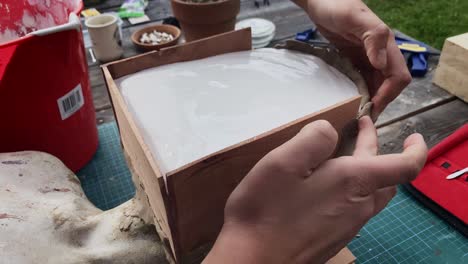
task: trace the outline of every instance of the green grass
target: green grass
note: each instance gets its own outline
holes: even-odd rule
[[[468,0],[415,0],[411,1],[407,0],[364,0],[371,9],[392,28],[394,28],[408,35],[426,43],[436,48],[441,49],[446,38],[452,36],[468,32]]]

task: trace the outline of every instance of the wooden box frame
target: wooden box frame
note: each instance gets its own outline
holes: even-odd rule
[[[146,69],[170,63],[193,60],[226,53],[251,49],[251,29],[244,29],[169,48],[151,52],[103,65],[102,69],[119,128],[123,148],[129,165],[138,178],[148,197],[158,231],[177,261],[181,261],[202,246],[214,241],[222,226],[224,206],[229,195],[247,173],[265,154],[293,137],[305,125],[315,120],[326,119],[339,131],[357,117],[361,102],[361,96],[357,96],[316,113],[308,115],[267,132],[209,155],[164,175],[160,171],[158,164],[144,140],[141,131],[134,121],[114,80],[121,77]]]

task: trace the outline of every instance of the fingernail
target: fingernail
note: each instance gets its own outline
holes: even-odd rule
[[[363,122],[368,119],[370,120],[370,117],[367,115],[365,115],[361,117],[360,118],[359,120]]]
[[[372,121],[370,117],[366,115],[364,117],[363,115],[360,119],[359,117],[359,121],[358,123],[359,129],[362,129],[366,124],[366,122],[371,122],[372,124]]]

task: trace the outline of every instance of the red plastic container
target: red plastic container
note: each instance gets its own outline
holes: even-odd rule
[[[77,171],[91,159],[97,148],[98,139],[95,114],[89,82],[87,65],[79,17],[82,7],[82,0],[1,0],[0,6],[0,152],[9,152],[27,150],[34,150],[47,152],[59,158],[73,171]]]

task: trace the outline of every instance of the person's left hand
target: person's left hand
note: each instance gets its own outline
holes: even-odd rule
[[[350,58],[366,80],[373,104],[372,115],[374,121],[390,102],[394,100],[411,81],[411,77],[402,54],[395,42],[394,34],[384,22],[380,19],[360,0],[292,0],[307,12],[322,34],[346,56]]]
[[[415,178],[425,162],[427,151],[422,135],[414,134],[406,139],[403,153],[377,156],[377,140],[376,131],[369,117],[364,117],[359,121],[360,131],[353,156],[341,157],[327,160],[334,151],[338,137],[334,128],[326,121],[316,121],[306,126],[292,139],[269,153],[254,166],[229,197],[225,209],[224,225],[216,243],[204,263],[253,263],[257,264],[294,263],[323,263],[333,256],[347,244],[367,221],[383,209],[396,193],[396,184],[405,183]]]

